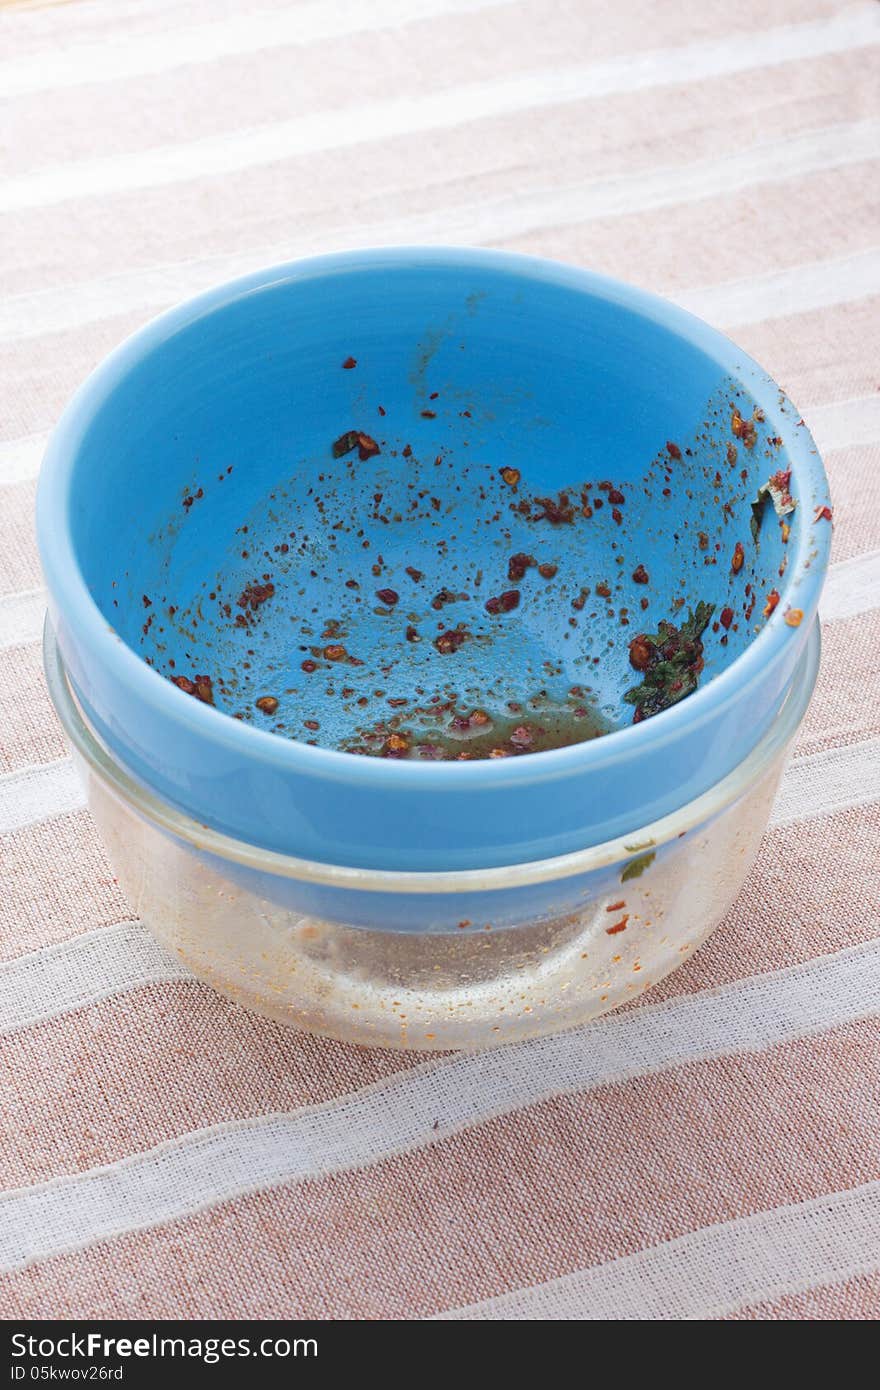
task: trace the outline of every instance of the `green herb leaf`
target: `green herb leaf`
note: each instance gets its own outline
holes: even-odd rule
[[[644,854],[630,861],[624,868],[622,872],[620,881],[625,882],[640,877],[656,858],[656,851]]]
[[[334,458],[339,458],[349,453],[357,447],[359,438],[357,430],[349,430],[342,435],[333,443],[332,448]]]
[[[700,601],[679,628],[664,619],[660,621],[657,634],[640,634],[635,641],[650,648],[651,654],[647,666],[642,662],[638,668],[645,670],[642,683],[626,692],[623,700],[636,706],[636,719],[643,719],[671,707],[696,689],[702,667],[703,644],[700,640],[715,610],[715,605]]]

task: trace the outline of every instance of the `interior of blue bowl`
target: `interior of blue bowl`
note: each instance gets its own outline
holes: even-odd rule
[[[707,330],[683,334],[650,297],[635,305],[607,285],[575,294],[565,277],[518,275],[509,266],[400,257],[393,264],[353,259],[217,296],[125,361],[82,434],[69,501],[72,546],[102,617],[156,672],[239,719],[297,741],[363,753],[432,758],[535,752],[628,725],[645,713],[637,637],[701,626],[702,651],[685,680],[705,686],[737,660],[771,614],[790,608],[788,589],[813,518],[810,497],[782,516],[759,488],[792,466],[782,433],[796,430],[797,417],[761,371]]]

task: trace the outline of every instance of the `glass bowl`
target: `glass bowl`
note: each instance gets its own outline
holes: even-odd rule
[[[728,912],[753,863],[791,743],[813,692],[821,649],[818,624],[814,624],[787,696],[766,734],[736,768],[704,793],[635,833],[571,854],[509,867],[430,873],[366,870],[292,858],[224,835],[184,815],[131,779],[89,727],[70,687],[51,626],[47,621],[43,655],[49,690],[87,788],[88,802],[124,892],[135,912],[161,943],[199,977],[244,1006],[291,1025],[359,1044],[423,1050],[478,1048],[544,1034],[581,1023],[636,997],[690,956]]]

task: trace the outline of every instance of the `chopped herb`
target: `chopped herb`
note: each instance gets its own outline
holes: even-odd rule
[[[644,672],[644,682],[626,692],[623,699],[636,706],[633,722],[637,723],[672,706],[695,690],[704,665],[702,636],[715,610],[715,605],[700,602],[680,627],[662,619],[655,634],[639,634],[630,644],[630,661],[634,668]]]
[[[334,458],[339,458],[351,452],[358,446],[359,440],[359,436],[358,431],[352,430],[348,430],[334,441],[332,447],[332,451]]]
[[[756,498],[751,504],[752,517],[750,525],[753,539],[758,542],[759,535],[764,509],[768,497],[772,500],[777,516],[784,517],[792,513],[797,505],[789,490],[791,470],[780,470],[773,474],[758,490]]]
[[[656,857],[656,851],[643,854],[632,860],[625,866],[621,874],[621,882],[625,882],[641,876],[645,871],[654,861]]]

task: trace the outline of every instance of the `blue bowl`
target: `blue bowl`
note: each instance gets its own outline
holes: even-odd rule
[[[405,871],[487,868],[575,852],[663,816],[726,776],[758,742],[781,704],[815,616],[830,545],[827,484],[817,451],[798,414],[766,373],[720,334],[656,297],[592,274],[543,261],[487,251],[404,248],[330,256],[270,269],[213,291],[161,317],[121,346],[90,378],[66,411],[49,444],[38,491],[38,535],[60,649],[85,714],[113,753],[145,787],[208,826],[265,848],[327,863]],[[698,688],[679,703],[633,726],[631,639],[665,621],[681,623],[698,603],[714,604]],[[438,728],[474,709],[489,710],[504,753],[517,720],[605,734],[563,748],[484,760],[433,761],[432,734],[411,732],[428,708]],[[772,474],[788,472],[796,509],[780,520],[767,500],[753,535],[754,499]],[[395,729],[421,749],[418,758],[352,756],[385,749]],[[175,686],[207,675],[213,707]],[[513,554],[535,557],[520,578],[509,578]],[[492,611],[514,589],[516,609]]]

